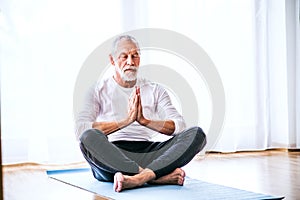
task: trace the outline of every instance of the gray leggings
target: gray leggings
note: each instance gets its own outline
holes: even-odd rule
[[[206,143],[206,136],[200,127],[192,127],[174,136],[168,140],[163,142],[139,141],[121,141],[109,142],[106,136],[100,131],[96,129],[91,129],[84,132],[80,138],[80,148],[85,158],[90,165],[95,178],[100,181],[107,181],[112,182],[115,172],[121,172],[127,175],[133,175],[139,173],[139,167],[151,169],[155,174],[157,179],[172,172],[177,168],[182,167],[192,160],[194,156],[202,150]]]

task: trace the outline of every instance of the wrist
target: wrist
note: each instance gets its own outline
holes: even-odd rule
[[[130,118],[126,118],[123,122],[125,127],[126,126],[127,126],[134,122],[135,121]]]
[[[140,120],[139,123],[144,126],[147,126],[151,121],[145,118],[144,118]]]

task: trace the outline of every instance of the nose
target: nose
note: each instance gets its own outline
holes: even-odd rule
[[[131,55],[128,56],[126,62],[127,60],[127,65],[133,66],[134,64],[134,63],[133,59]]]

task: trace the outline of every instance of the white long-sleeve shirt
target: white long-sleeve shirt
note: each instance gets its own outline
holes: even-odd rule
[[[91,90],[84,103],[83,108],[76,117],[76,135],[78,139],[84,131],[92,128],[92,124],[96,121],[119,121],[126,118],[128,113],[128,103],[130,96],[135,88],[136,87],[128,88],[122,87],[111,77],[97,83],[95,87]],[[136,85],[140,87],[140,93],[144,117],[151,120],[173,120],[175,124],[175,130],[173,134],[176,134],[185,129],[185,122],[183,118],[172,104],[169,96],[166,90],[160,85],[141,78],[138,78]],[[159,133],[141,125],[137,122],[133,122],[132,124],[122,129],[108,135],[109,141],[125,140],[136,141],[145,141],[152,140],[150,139]]]

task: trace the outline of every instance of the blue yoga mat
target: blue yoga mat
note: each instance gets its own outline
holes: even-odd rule
[[[48,176],[52,178],[70,185],[92,192],[111,199],[124,200],[140,199],[147,200],[161,200],[170,199],[175,200],[179,199],[194,200],[215,200],[219,199],[226,200],[242,200],[273,199],[271,200],[279,199],[283,199],[283,197],[276,197],[272,196],[238,189],[215,184],[210,183],[194,179],[187,177],[184,186],[170,185],[146,185],[142,187],[123,191],[118,193],[113,190],[113,183],[101,182],[98,181],[94,178],[90,169],[83,168],[83,169],[54,170],[47,171]]]

